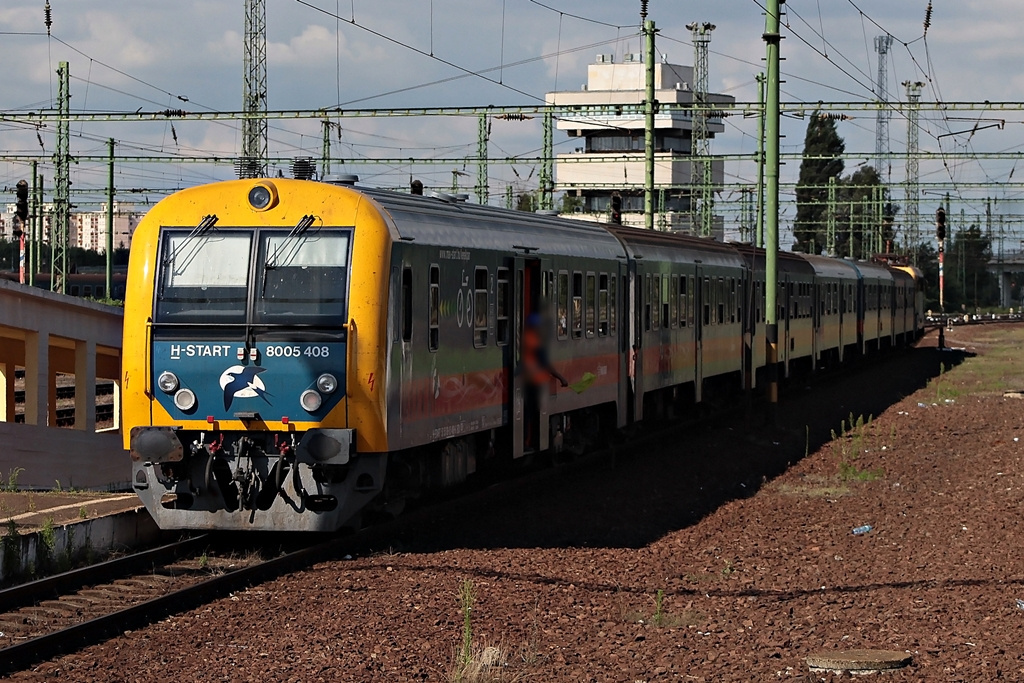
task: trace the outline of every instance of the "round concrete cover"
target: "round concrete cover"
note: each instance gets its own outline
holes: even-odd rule
[[[849,671],[891,670],[904,667],[910,664],[912,658],[909,654],[902,652],[879,650],[849,650],[847,651],[821,652],[807,657],[807,662],[810,668]]]

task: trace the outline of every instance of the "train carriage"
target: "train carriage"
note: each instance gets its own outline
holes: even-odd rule
[[[406,498],[463,481],[479,468],[517,459],[533,451],[581,450],[599,443],[606,432],[709,400],[709,389],[734,391],[751,386],[765,364],[765,252],[751,247],[473,205],[453,195],[414,196],[312,181],[268,179],[217,183],[176,193],[153,207],[135,233],[128,276],[122,381],[126,447],[131,451],[134,488],[160,527],[326,531],[358,524],[363,511],[397,512]],[[919,273],[780,252],[778,289],[779,363],[787,377],[797,363],[811,367],[919,335],[923,319]],[[542,350],[550,382],[536,371]],[[547,344],[532,344],[541,330]]]

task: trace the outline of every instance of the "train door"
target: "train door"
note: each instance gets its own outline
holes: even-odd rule
[[[695,286],[694,300],[700,308],[694,316],[695,327],[693,335],[694,343],[694,400],[699,403],[702,399],[703,369],[703,343],[704,325],[710,322],[710,306],[708,298],[710,294],[708,283],[704,282],[702,266],[698,263],[695,267],[694,288]]]
[[[837,315],[838,335],[838,362],[843,363],[845,343],[845,327],[848,323],[848,317],[846,313],[847,302],[846,304],[847,295],[846,294],[848,285],[844,281],[840,281],[833,285],[835,289],[833,299],[833,314]]]
[[[514,331],[511,350],[510,403],[512,410],[513,458],[519,458],[528,452],[546,449],[548,440],[547,399],[545,391],[532,391],[524,371],[523,356],[523,345],[526,322],[531,314],[545,312],[546,298],[542,294],[547,276],[541,260],[516,257],[511,260],[514,273],[513,316]],[[550,340],[542,338],[541,342],[547,344]],[[541,330],[543,336],[549,331]]]
[[[783,365],[783,377],[789,377],[789,362],[791,345],[790,324],[792,300],[791,293],[792,284],[789,273],[785,273],[782,278],[780,291],[778,297],[781,308],[778,314],[778,322],[781,334],[780,343],[781,352],[779,360]]]

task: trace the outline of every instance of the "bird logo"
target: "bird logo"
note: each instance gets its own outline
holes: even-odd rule
[[[270,405],[265,384],[259,376],[267,368],[236,365],[230,367],[221,374],[219,383],[224,392],[224,409],[229,410],[234,398],[245,398],[260,397]]]

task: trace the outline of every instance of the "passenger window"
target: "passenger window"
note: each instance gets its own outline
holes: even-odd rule
[[[609,284],[609,279],[607,274],[600,274],[599,279],[598,314],[598,332],[600,336],[607,336],[609,329],[609,294],[608,290]]]
[[[648,273],[645,277],[645,283],[642,295],[644,299],[644,327],[647,331],[651,330],[652,322],[652,315],[651,310],[652,306],[651,301],[651,277]]]
[[[688,276],[686,313],[687,319],[687,323],[689,326],[693,326],[695,322],[695,287],[694,276]]]
[[[96,288],[96,297],[99,298],[104,298],[105,286],[101,285],[97,285]]]
[[[478,347],[485,346],[487,342],[488,326],[488,309],[489,305],[488,288],[488,268],[476,268],[475,275],[474,318],[474,345]]]
[[[725,320],[725,316],[726,294],[724,278],[719,277],[718,282],[717,317],[717,324],[724,324]]]
[[[413,311],[412,294],[413,284],[412,271],[412,267],[404,267],[402,273],[402,280],[401,284],[402,292],[402,331],[401,336],[403,342],[411,342],[412,338]]]
[[[439,283],[439,267],[431,264],[429,274],[429,324],[428,347],[430,351],[437,351],[439,343],[439,312],[440,306]]]
[[[669,299],[669,313],[668,320],[672,328],[678,327],[679,321],[679,275],[672,275]]]
[[[565,270],[558,273],[557,288],[557,308],[556,335],[558,339],[563,340],[567,338],[568,334],[568,311],[569,281],[568,274]]]
[[[702,321],[704,326],[711,324],[711,289],[710,278],[703,278],[702,295],[702,304],[703,308]]]
[[[656,330],[660,328],[661,278],[659,275],[655,275],[652,280],[652,286],[650,292],[650,297],[652,321],[652,328]]]
[[[508,345],[510,334],[509,312],[510,286],[507,268],[499,268],[497,273],[496,310],[496,342],[499,346]],[[545,280],[545,290],[547,284]]]
[[[669,292],[670,279],[668,275],[664,275],[661,279],[660,297],[661,305],[661,320],[664,327],[668,329],[671,325],[670,309],[668,292]]]
[[[680,276],[678,280],[678,287],[677,291],[678,303],[678,322],[680,327],[686,327],[687,323],[687,276]]]
[[[730,317],[730,322],[734,323],[738,320],[739,313],[737,309],[736,282],[735,278],[730,278],[729,282],[730,290],[730,300],[729,298],[731,312]]]
[[[574,272],[572,280],[572,334],[573,338],[578,339],[582,337],[583,333],[583,275],[579,272]]]
[[[596,278],[594,274],[588,273],[586,277],[586,336],[590,338],[594,337],[596,332],[596,323],[597,293]]]
[[[609,289],[608,293],[609,301],[609,329],[612,334],[616,333],[617,303],[617,276],[613,274],[609,280]]]

